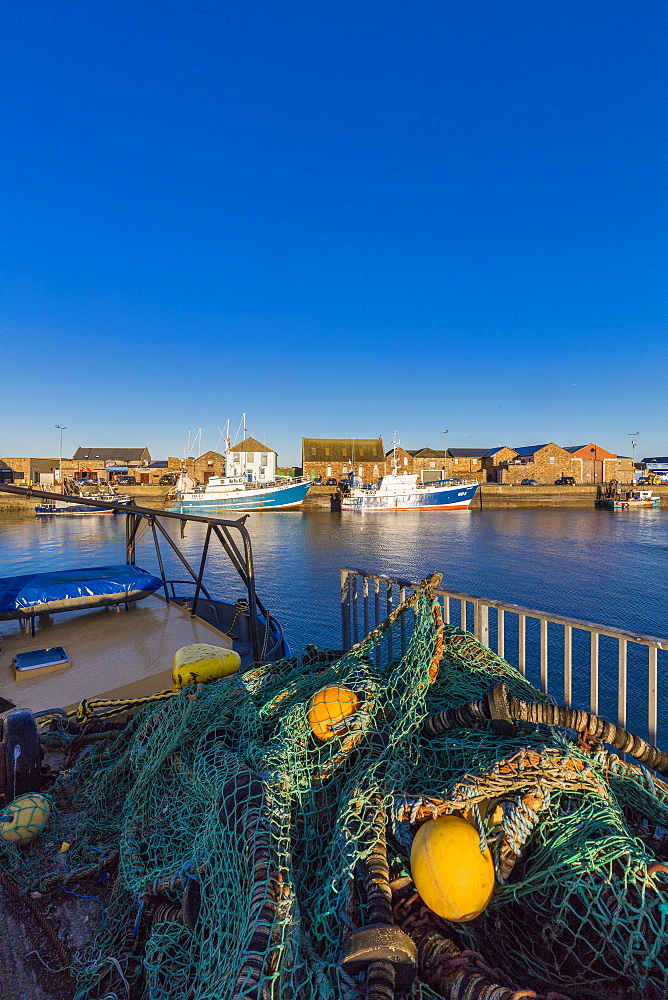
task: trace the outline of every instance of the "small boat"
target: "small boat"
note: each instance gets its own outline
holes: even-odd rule
[[[660,505],[661,499],[660,495],[653,494],[652,490],[626,490],[620,489],[619,483],[613,482],[598,487],[595,507],[599,509],[614,510],[627,510],[639,508],[656,508]]]
[[[57,515],[61,516],[115,514],[115,509],[99,508],[93,508],[82,502],[65,502],[54,497],[35,506],[35,515],[40,516]],[[127,494],[118,494],[112,493],[106,494],[96,493],[90,495],[86,495],[85,499],[117,504],[128,505],[132,503],[132,497]]]

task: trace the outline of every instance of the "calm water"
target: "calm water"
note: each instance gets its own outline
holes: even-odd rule
[[[443,573],[443,587],[660,636],[668,635],[666,574],[668,565],[668,510],[615,513],[580,508],[556,509],[503,509],[450,512],[408,512],[361,515],[351,514],[273,512],[251,515],[247,523],[253,540],[258,592],[265,603],[280,619],[293,648],[311,642],[327,646],[340,645],[339,567],[360,568],[409,579],[419,579],[434,571]],[[124,562],[124,517],[37,519],[27,513],[0,515],[0,553],[3,576],[61,566],[68,567]],[[244,592],[217,543],[212,543],[207,581],[217,596],[238,597]],[[576,700],[585,700],[588,652],[576,649]],[[191,524],[182,543],[184,553],[197,559],[204,531]],[[157,569],[152,542],[146,535],[138,544],[137,564],[149,569]],[[646,706],[643,671],[639,672],[630,689],[631,717],[635,702]],[[606,665],[613,671],[613,657],[602,639],[602,689],[606,684]],[[175,558],[165,553],[166,562],[174,577],[185,577]],[[614,712],[614,706],[603,690],[601,707]],[[660,670],[668,668],[662,653]],[[668,715],[668,705],[662,706],[662,715]]]

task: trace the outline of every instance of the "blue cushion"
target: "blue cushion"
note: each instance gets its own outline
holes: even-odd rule
[[[0,620],[22,618],[30,615],[55,613],[64,611],[120,604],[143,599],[162,587],[162,580],[135,566],[121,565],[77,569],[0,578]]]

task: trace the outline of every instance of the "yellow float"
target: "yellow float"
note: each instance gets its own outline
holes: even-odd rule
[[[48,799],[37,793],[26,793],[16,798],[0,811],[0,836],[4,841],[21,845],[25,844],[41,833],[49,820],[51,807]]]
[[[418,829],[411,848],[410,863],[413,880],[420,896],[429,908],[444,919],[455,922],[471,921],[484,910],[491,898],[494,887],[494,868],[489,849],[481,853],[478,832],[474,827],[459,816],[447,815],[426,822]]]
[[[343,735],[346,727],[334,729],[344,718],[353,714],[357,709],[359,702],[358,696],[350,689],[345,687],[331,686],[318,691],[311,700],[308,711],[308,721],[315,736],[322,741],[327,741],[338,735]]]
[[[236,651],[203,643],[196,643],[187,645],[177,650],[173,657],[172,670],[172,690],[176,692],[189,685],[214,681],[239,671],[241,663],[240,655]]]

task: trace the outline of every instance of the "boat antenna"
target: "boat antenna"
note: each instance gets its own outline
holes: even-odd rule
[[[393,460],[392,464],[393,470],[393,475],[397,475],[398,464],[396,452],[396,448],[398,443],[399,443],[396,438],[396,429],[393,432],[393,439],[392,443],[393,449]]]

